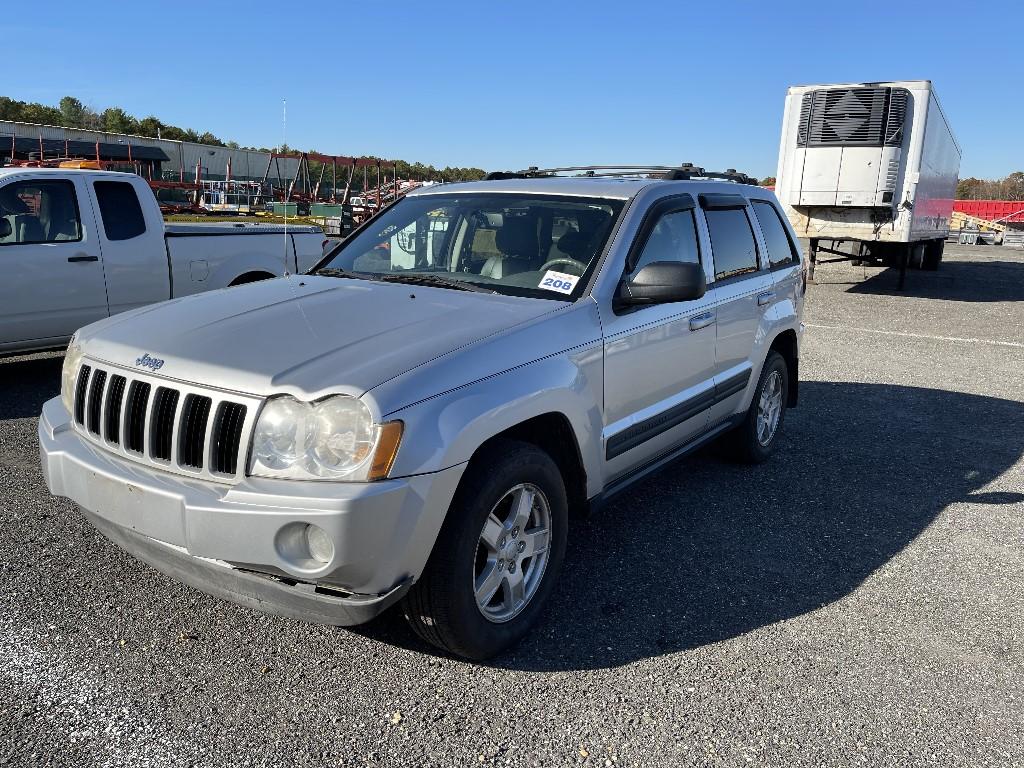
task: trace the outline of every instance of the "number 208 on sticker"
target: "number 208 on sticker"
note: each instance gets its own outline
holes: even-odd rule
[[[544,275],[540,282],[538,287],[548,290],[569,294],[573,291],[579,278],[578,276],[562,273],[556,271],[548,270]]]

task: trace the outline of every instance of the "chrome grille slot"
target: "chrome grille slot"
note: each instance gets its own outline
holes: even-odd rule
[[[160,377],[128,368],[87,360],[82,365],[74,387],[73,417],[75,430],[97,447],[131,461],[172,472],[221,483],[234,483],[244,478],[249,439],[262,398],[197,386]]]
[[[107,441],[116,445],[120,443],[121,425],[121,415],[126,384],[126,377],[119,375],[113,375],[107,390],[105,406],[104,429],[104,436]]]
[[[82,365],[78,375],[74,400],[74,420],[80,425],[84,424],[86,400],[86,395],[91,369],[90,365]]]
[[[143,454],[145,446],[145,424],[147,407],[149,399],[151,387],[150,383],[139,381],[133,381],[129,389],[126,413],[126,428],[125,445],[128,450]]]
[[[212,401],[210,397],[193,394],[189,394],[185,398],[181,411],[178,446],[178,463],[183,466],[202,469],[203,465],[206,432]]]
[[[101,370],[96,370],[92,378],[89,393],[87,408],[87,428],[94,434],[99,435],[101,423],[100,419],[103,400],[102,399],[107,375],[105,371]]]
[[[174,420],[180,395],[177,390],[164,387],[158,387],[154,399],[150,427],[150,451],[152,458],[167,461],[171,459],[174,431]]]
[[[246,413],[246,406],[236,403],[225,401],[219,405],[215,420],[212,438],[213,444],[211,467],[214,472],[231,475],[236,474],[239,445]]]

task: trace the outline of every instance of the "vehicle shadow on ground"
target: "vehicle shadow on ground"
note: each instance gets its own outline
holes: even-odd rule
[[[13,358],[0,358],[0,420],[36,417],[40,414],[43,403],[60,393],[60,382],[63,354],[57,353],[46,353],[37,356]]]
[[[847,289],[848,293],[901,296],[969,302],[1009,302],[1024,301],[1024,257],[1020,262],[1006,261],[944,261],[937,272],[908,270],[904,290],[898,290],[898,270],[894,268],[884,269],[859,282],[854,283]],[[819,269],[816,276],[827,282],[827,277]]]
[[[502,668],[543,671],[607,668],[721,641],[815,610],[848,595],[916,538],[946,506],[962,500],[981,505],[1021,504],[1024,494],[982,490],[1016,463],[1024,450],[1024,403],[938,390],[874,384],[803,382],[800,408],[789,412],[780,451],[766,464],[750,467],[729,464],[709,449],[671,466],[570,530],[569,548],[556,596],[537,627],[516,650],[489,663]],[[382,640],[429,653],[392,612],[359,631]]]

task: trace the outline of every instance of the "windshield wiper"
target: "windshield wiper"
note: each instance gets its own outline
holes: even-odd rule
[[[326,267],[316,271],[315,274],[319,276],[342,278],[363,279],[371,279],[370,276],[352,272],[340,268]]]
[[[418,285],[449,288],[459,290],[496,294],[498,291],[472,283],[447,278],[432,274],[412,273],[379,273],[374,275],[372,279],[388,282],[397,282]]]

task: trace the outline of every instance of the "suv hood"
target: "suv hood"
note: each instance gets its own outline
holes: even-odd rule
[[[338,392],[359,396],[371,388],[456,349],[567,306],[558,302],[420,286],[308,275],[269,280],[149,306],[112,317],[86,327],[78,334],[87,357],[149,373],[137,361],[144,355],[163,361],[158,376],[255,395],[287,392],[307,399]]]

